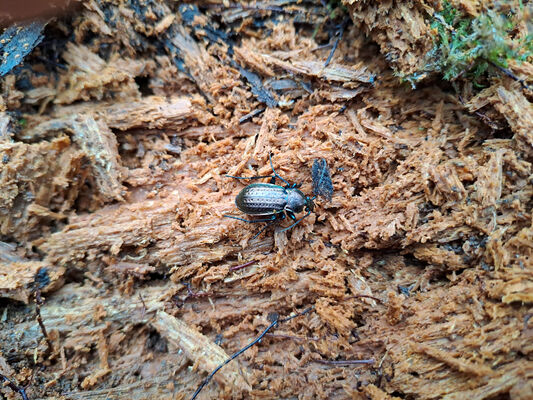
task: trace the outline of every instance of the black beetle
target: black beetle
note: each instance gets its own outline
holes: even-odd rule
[[[224,215],[224,217],[231,218],[250,223],[267,222],[269,223],[255,235],[254,238],[260,235],[268,226],[276,221],[282,220],[288,217],[295,222],[291,225],[281,230],[282,232],[292,228],[299,223],[311,213],[314,209],[314,200],[316,196],[311,198],[307,196],[299,190],[300,184],[292,184],[277,174],[273,166],[270,153],[269,158],[273,174],[268,176],[240,177],[225,175],[228,177],[236,179],[254,179],[271,178],[270,183],[253,183],[246,186],[237,196],[235,202],[237,208],[246,214],[255,217],[264,217],[250,220],[230,215]],[[284,182],[285,186],[275,185],[276,177]],[[305,215],[297,220],[295,215],[305,210]]]

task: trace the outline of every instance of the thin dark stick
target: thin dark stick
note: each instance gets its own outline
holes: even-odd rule
[[[40,290],[36,290],[35,295],[36,313],[36,317],[39,325],[47,343],[48,349],[48,350],[51,354],[53,351],[53,345],[48,335],[46,328],[42,319],[40,306],[43,304],[43,299],[42,301]]]
[[[344,33],[344,31],[348,23],[349,19],[350,18],[346,18],[342,23],[339,30],[338,36],[336,40],[324,65],[324,67],[327,67],[331,61],[340,41],[341,40]]]
[[[231,267],[230,270],[231,271],[236,271],[247,267],[257,262],[257,260],[253,260],[244,264]]]
[[[242,124],[247,121],[258,115],[259,115],[265,111],[265,108],[259,108],[261,109],[257,109],[245,115],[239,119],[239,124]]]
[[[6,384],[6,382],[8,387],[15,392],[18,392],[21,396],[23,400],[29,400],[25,392],[25,389],[17,385],[11,380],[2,374],[0,372],[0,381],[5,384]]]
[[[191,284],[189,283],[185,283],[185,285],[187,288],[188,293],[187,294],[183,300],[181,306],[185,305],[185,303],[189,298],[193,298],[206,297],[210,295],[210,293],[204,291],[198,292],[194,292],[191,288]]]
[[[512,71],[497,64],[491,61],[490,62],[491,64],[502,71],[505,74],[514,80],[519,82],[524,89],[531,89],[529,85],[522,79],[514,74]]]
[[[197,397],[200,392],[210,381],[217,372],[224,366],[230,362],[241,354],[248,349],[260,341],[264,337],[267,332],[279,323],[277,319],[269,325],[258,337],[246,346],[241,349],[235,353],[228,359],[221,364],[211,372],[208,376],[202,383],[195,392],[191,398],[193,400]]]
[[[275,338],[279,338],[296,340],[303,341],[316,341],[320,340],[319,338],[315,337],[301,337],[289,335],[281,334],[268,333],[267,336]]]
[[[373,359],[351,360],[328,360],[314,359],[313,361],[321,364],[330,365],[351,365],[368,364],[372,364],[376,361]]]
[[[278,316],[273,317],[275,318],[273,322],[255,339],[247,345],[235,353],[211,372],[205,380],[201,384],[195,392],[191,398],[191,400],[195,400],[198,395],[201,391],[211,380],[218,371],[223,367],[243,353],[251,347],[261,341],[262,338],[273,328],[280,323],[286,322],[292,319],[305,314],[312,310],[314,306],[312,306],[307,309],[299,313],[280,320]]]
[[[295,318],[306,314],[312,310],[313,308],[314,310],[314,306],[311,306],[309,307],[303,311],[294,315],[287,317],[284,319],[280,320],[280,324],[281,323],[287,322]]]

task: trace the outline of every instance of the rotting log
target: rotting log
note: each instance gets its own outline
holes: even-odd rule
[[[233,10],[156,0],[145,2],[90,1],[75,18],[50,21],[47,40],[19,75],[3,78],[0,105],[1,250],[8,249],[0,267],[2,307],[0,314],[0,368],[27,388],[31,398],[128,399],[186,397],[194,392],[217,362],[243,348],[268,326],[269,315],[288,316],[313,306],[313,310],[276,328],[224,369],[202,394],[207,398],[386,398],[394,395],[416,398],[527,398],[531,391],[532,323],[532,165],[524,146],[530,146],[528,91],[499,78],[475,98],[475,88],[465,85],[462,97],[436,80],[415,91],[401,84],[388,68],[389,62],[408,73],[419,65],[432,40],[423,17],[429,3],[415,1],[413,9],[398,2],[359,2],[350,6],[356,20],[390,58],[386,58],[355,26],[347,25],[341,39],[325,10],[310,19],[302,13],[306,2],[245,7],[236,3]],[[253,240],[261,226],[223,218],[224,214],[238,214],[233,201],[245,182],[228,179],[225,174],[270,175],[269,153],[279,174],[312,196],[311,166],[318,157],[326,161],[334,184],[331,202],[317,198],[315,212],[288,232],[275,225]],[[54,290],[45,294],[40,314],[52,345],[48,347],[31,302],[24,306],[13,299],[30,301],[37,274],[47,268]],[[277,107],[266,108],[257,93],[263,87],[275,93]],[[528,82],[529,64],[509,66]],[[336,49],[330,64],[324,67],[333,45]],[[198,341],[212,351],[195,351]],[[2,386],[0,394],[14,395]]]

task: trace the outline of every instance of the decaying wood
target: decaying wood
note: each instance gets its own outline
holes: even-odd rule
[[[347,6],[350,11],[352,19],[358,25],[381,47],[381,51],[393,64],[397,69],[406,74],[421,70],[425,61],[425,54],[434,46],[430,33],[430,27],[427,21],[428,12],[433,11],[425,0],[418,0],[408,3],[397,1],[382,2],[376,3],[371,1],[343,0],[343,4]]]
[[[147,2],[88,1],[74,19],[50,22],[50,41],[28,58],[24,74],[3,77],[0,104],[0,293],[0,373],[25,384],[30,398],[116,399],[188,398],[214,368],[264,330],[268,314],[293,315],[312,306],[311,311],[284,324],[220,371],[200,395],[206,398],[376,398],[452,399],[529,398],[533,379],[532,353],[533,254],[531,96],[518,82],[496,78],[490,87],[463,100],[435,81],[415,91],[399,83],[388,65],[405,74],[418,67],[432,39],[424,15],[434,9],[423,2],[347,2],[356,26],[348,25],[329,66],[323,67],[336,35],[313,30],[317,21],[330,27],[325,11],[305,20],[306,3],[269,2],[258,5],[196,5],[157,0]],[[270,154],[277,173],[312,196],[311,168],[316,159],[324,159],[334,185],[332,198],[317,198],[315,211],[290,231],[280,231],[287,220],[254,237],[263,226],[225,218],[226,214],[243,217],[234,204],[235,195],[249,182],[226,177],[271,175]],[[44,293],[40,313],[52,346],[47,346],[31,303],[37,289]],[[360,37],[362,27],[388,56],[387,61]],[[529,64],[508,67],[525,82],[531,82]],[[267,107],[258,90],[275,93],[274,107]],[[477,15],[476,2],[458,1],[466,13]],[[0,396],[15,396],[8,388],[0,387]],[[372,365],[341,362],[373,359]]]
[[[63,212],[69,209],[75,201],[84,182],[84,178],[86,168],[83,162],[85,154],[71,146],[70,138],[60,137],[48,142],[42,142],[34,144],[28,144],[20,142],[5,142],[0,144],[0,156],[2,160],[2,168],[0,172],[0,179],[2,190],[0,194],[0,231],[2,235],[9,235],[15,237],[23,237],[39,231],[49,229],[45,225],[39,226],[41,220],[60,220],[65,218]]]
[[[0,297],[10,298],[10,299],[27,303],[31,301],[34,291],[38,289],[43,292],[54,291],[63,285],[63,278],[64,268],[56,268],[48,264],[43,262],[23,260],[9,262],[5,262],[0,259]],[[46,281],[41,284],[36,281],[36,275],[41,271],[46,274]]]
[[[229,357],[220,346],[212,343],[210,339],[191,328],[181,321],[160,310],[157,314],[153,325],[163,337],[167,339],[169,343],[178,349],[182,350],[188,358],[194,361],[194,365],[206,372],[210,372],[229,358]],[[249,392],[251,388],[247,382],[247,378],[239,368],[238,362],[235,362],[222,369],[214,378],[219,383],[233,387],[232,390]]]

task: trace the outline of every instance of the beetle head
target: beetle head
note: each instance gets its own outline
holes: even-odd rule
[[[315,196],[311,197],[313,198],[307,197],[306,196],[306,201],[305,210],[311,212],[313,212],[315,207],[314,200],[317,197]]]

